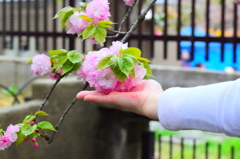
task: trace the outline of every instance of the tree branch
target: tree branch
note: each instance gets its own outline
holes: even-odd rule
[[[107,28],[107,30],[113,32],[114,33],[121,34],[125,35],[123,34],[127,34],[127,32],[123,32],[118,30],[115,30]]]
[[[123,43],[125,43],[130,36],[131,36],[133,32],[142,21],[144,20],[147,13],[154,5],[154,3],[158,0],[151,0],[151,1],[148,5],[139,16],[133,24],[130,29],[127,33],[123,38],[121,41]]]
[[[134,1],[134,2],[129,8],[123,19],[120,24],[118,31],[116,32],[117,34],[113,36],[107,36],[107,38],[116,38],[123,32],[121,32],[123,24],[124,24],[127,18],[131,12],[137,1],[137,0]],[[125,34],[127,34],[126,32]]]
[[[38,76],[32,76],[26,80],[19,89],[16,95],[17,95],[21,94],[23,90],[27,87],[27,85],[33,81],[34,80],[38,78]]]
[[[65,74],[59,77],[51,88],[50,91],[45,98],[43,102],[39,108],[38,111],[41,111],[49,98],[51,95],[56,86],[60,81],[64,76],[65,78]]]
[[[0,87],[4,89],[10,93],[13,97],[14,99],[13,104],[17,103],[15,102],[20,103],[18,98],[17,95],[18,94],[16,94],[10,90],[9,89],[8,87],[0,83]]]
[[[74,98],[67,108],[65,110],[60,118],[58,123],[55,127],[56,130],[59,130],[59,128],[64,119],[68,112],[76,102],[77,100],[77,98]],[[55,135],[57,132],[54,131],[51,137],[49,138],[48,143],[48,144],[52,143],[53,140]],[[88,84],[90,83],[86,82],[82,89],[82,90],[86,90],[86,88],[90,85]]]

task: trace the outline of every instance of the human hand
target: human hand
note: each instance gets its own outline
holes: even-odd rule
[[[108,104],[112,104],[120,108],[131,111],[138,114],[146,116],[152,119],[158,119],[158,103],[163,92],[162,88],[160,84],[154,80],[143,80],[139,85],[135,87],[129,92],[112,92],[107,95],[100,93],[96,91],[82,91],[77,94],[77,98],[79,99],[83,99],[87,101],[91,101],[101,103]]]

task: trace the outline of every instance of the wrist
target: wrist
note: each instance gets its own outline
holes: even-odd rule
[[[158,106],[161,96],[163,92],[162,88],[159,88],[159,89],[152,92],[151,93],[149,96],[149,97],[146,102],[146,110],[144,111],[145,113],[144,115],[152,119],[157,120],[158,120]]]

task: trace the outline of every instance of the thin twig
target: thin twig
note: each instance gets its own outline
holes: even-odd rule
[[[19,89],[17,93],[15,94],[18,95],[22,93],[22,92],[26,87],[27,86],[34,80],[38,78],[38,76],[32,76],[26,80]]]
[[[0,83],[0,87],[4,89],[10,93],[13,97],[14,99],[13,104],[18,103],[20,103],[18,98],[17,95],[18,94],[16,94],[10,90],[9,89],[8,87]]]
[[[48,141],[49,140],[49,136],[48,135],[42,128],[37,128],[42,131],[43,134],[40,134],[41,137],[46,138],[44,139]],[[37,126],[38,122],[36,119],[34,120],[36,123]]]
[[[68,112],[76,102],[77,100],[77,98],[74,98],[67,108],[65,110],[60,118],[58,123],[55,127],[55,128],[58,132],[60,126]],[[52,143],[53,140],[56,133],[55,130],[50,138],[49,137],[48,144]],[[89,85],[89,84],[90,83],[86,82],[82,89],[82,90],[86,90]]]
[[[107,28],[107,30],[112,32],[115,33],[124,35],[128,33],[127,32],[123,32],[118,30],[112,30],[114,29]]]
[[[133,24],[130,29],[127,33],[123,38],[121,41],[123,43],[125,43],[130,36],[131,36],[133,32],[142,21],[144,20],[147,13],[154,5],[154,3],[158,0],[151,0],[151,1],[148,5],[139,16]]]
[[[122,27],[125,22],[127,18],[131,12],[137,1],[137,0],[134,1],[134,2],[129,8],[123,19],[120,24],[118,31],[116,32],[117,34],[113,36],[107,36],[107,38],[117,38],[121,33]]]
[[[64,76],[65,78],[65,74],[59,77],[51,88],[50,91],[45,98],[43,102],[39,108],[38,111],[41,111],[49,98],[51,95],[53,91],[56,86],[60,81]]]

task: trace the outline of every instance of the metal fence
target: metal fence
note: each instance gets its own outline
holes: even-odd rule
[[[237,62],[237,45],[240,41],[238,34],[239,23],[238,12],[238,6],[231,1],[221,0],[217,11],[218,17],[211,17],[211,6],[216,3],[211,0],[158,0],[156,4],[151,10],[151,14],[149,14],[144,23],[140,25],[128,41],[131,46],[136,46],[143,50],[145,57],[152,58],[157,55],[162,59],[168,59],[170,54],[175,54],[174,56],[176,60],[180,60],[181,50],[180,41],[190,41],[191,43],[190,51],[192,61],[194,58],[194,53],[196,49],[194,45],[196,41],[201,41],[206,43],[205,52],[205,59],[209,60],[209,43],[214,42],[219,42],[221,45],[221,61],[224,61],[224,55],[225,43],[233,43],[233,50],[232,61]],[[0,27],[1,54],[3,54],[4,48],[13,48],[13,37],[16,36],[19,38],[18,47],[20,50],[29,49],[29,41],[30,37],[34,37],[35,39],[36,50],[43,52],[52,49],[59,49],[64,48],[69,50],[76,49],[80,49],[83,53],[92,48],[92,46],[88,46],[86,42],[82,42],[80,38],[77,40],[75,35],[69,35],[60,29],[59,20],[52,20],[53,15],[61,8],[65,6],[77,6],[80,0],[64,0],[60,1],[56,0],[0,0],[0,7],[1,11],[0,18],[1,22]],[[119,23],[127,8],[122,1],[118,1],[110,0],[112,11],[112,21]],[[146,4],[144,0],[138,0],[138,4],[134,11],[132,16],[128,17],[126,24],[124,26],[124,31],[126,31],[136,17],[141,11]],[[209,30],[213,27],[211,22],[216,19],[219,19],[218,26],[221,33],[219,37],[211,36],[211,32]],[[201,22],[202,26],[206,33],[206,36],[198,36],[194,34],[194,30],[199,26],[198,17],[205,19]],[[191,26],[192,30],[190,35],[181,35],[181,29],[186,25],[185,20],[189,21],[186,24]],[[232,31],[232,35],[228,37],[225,33],[229,26]],[[156,34],[156,28],[161,28],[162,35]],[[169,51],[174,47],[169,44],[172,42],[176,43],[175,47],[175,51]],[[186,3],[188,8],[187,19],[183,14],[186,9]],[[163,15],[160,21],[155,17],[160,14]],[[174,18],[171,19],[171,15],[172,11],[176,14]],[[163,44],[161,48],[159,46],[157,42],[162,42]],[[228,12],[230,6],[231,13]],[[114,28],[118,28],[117,24]],[[174,25],[174,29],[170,28]],[[199,9],[202,13],[199,14]]]
[[[235,147],[233,146],[229,146],[228,149],[228,153],[224,155],[222,153],[222,146],[221,142],[219,143],[214,144],[214,149],[215,151],[209,149],[211,143],[207,142],[201,142],[201,146],[202,150],[198,151],[197,143],[197,139],[179,138],[175,139],[175,142],[173,142],[173,136],[169,136],[168,140],[163,140],[163,136],[159,136],[158,141],[158,157],[159,159],[164,158],[172,159],[176,158],[183,159],[195,159],[199,158],[204,159],[215,159],[213,158],[219,159],[224,158],[228,159],[232,159],[236,158],[235,155]],[[163,150],[164,145],[165,147],[165,152],[163,151]],[[165,158],[163,156],[164,152],[165,153]]]
[[[156,139],[154,133],[155,132],[143,132],[142,135],[142,152],[141,159],[222,159],[235,159],[239,158],[239,153],[235,152],[240,148],[230,144],[225,145],[219,141],[220,142],[214,141],[214,142],[203,140],[199,138],[192,138],[173,136],[175,135],[167,136],[163,136],[159,135]]]

